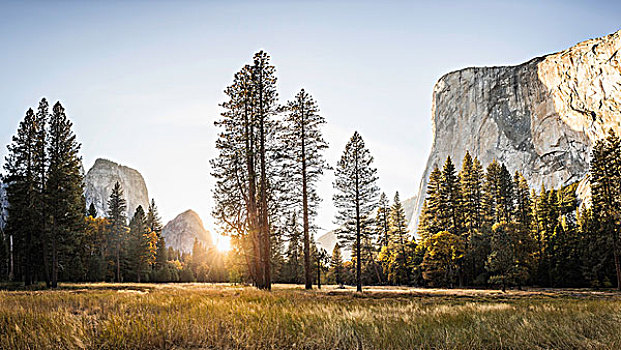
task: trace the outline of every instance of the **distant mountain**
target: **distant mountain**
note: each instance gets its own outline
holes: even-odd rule
[[[122,187],[127,204],[128,211],[127,216],[130,220],[137,208],[140,204],[146,212],[148,210],[149,198],[147,189],[143,176],[136,170],[105,159],[97,159],[94,165],[87,173],[85,177],[85,194],[87,208],[93,202],[97,211],[97,216],[106,216],[107,210],[107,203],[115,183],[118,181]]]
[[[213,246],[213,239],[211,234],[208,230],[204,228],[203,223],[198,214],[192,210],[187,210],[176,217],[165,225],[162,231],[162,236],[165,241],[167,246],[187,253],[191,253],[193,247],[195,237],[196,238],[207,247]]]

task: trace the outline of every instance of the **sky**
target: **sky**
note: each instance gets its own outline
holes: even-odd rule
[[[224,88],[232,82],[233,74],[251,60],[253,53],[263,49],[269,53],[277,70],[280,103],[284,103],[303,87],[315,97],[327,122],[323,133],[330,146],[325,158],[334,166],[355,129],[360,132],[375,159],[380,187],[391,198],[397,190],[403,199],[416,195],[431,145],[431,96],[434,83],[445,73],[470,66],[516,65],[537,56],[563,50],[581,41],[621,30],[621,1],[598,1],[423,1],[419,2],[363,1],[64,1],[0,1],[0,163],[4,163],[7,145],[29,106],[35,108],[42,97],[63,103],[82,145],[82,158],[87,171],[100,156],[139,170],[145,179],[151,197],[155,199],[165,223],[189,208],[197,211],[210,231],[218,231],[211,216],[213,180],[210,176],[209,159],[216,157],[215,142],[218,130],[212,125],[219,117]],[[323,201],[317,220],[323,231],[335,228],[332,200],[333,173],[328,172],[318,186]]]

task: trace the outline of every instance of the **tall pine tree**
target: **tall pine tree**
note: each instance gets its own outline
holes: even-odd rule
[[[377,169],[372,166],[374,160],[359,133],[355,132],[347,144],[343,154],[337,164],[335,172],[335,180],[333,185],[337,192],[333,197],[334,203],[338,210],[336,222],[341,228],[338,235],[341,242],[355,248],[357,292],[362,292],[361,273],[361,252],[363,235],[373,232],[366,229],[370,224],[370,216],[376,205],[379,189],[376,184],[377,178]]]
[[[286,114],[284,119],[285,125],[283,136],[284,144],[292,161],[291,174],[296,184],[293,188],[293,196],[301,206],[303,229],[304,265],[305,277],[305,289],[312,289],[312,272],[310,252],[311,233],[315,228],[312,221],[317,213],[317,207],[320,201],[316,189],[316,185],[325,168],[327,170],[327,164],[324,159],[323,152],[328,146],[322,135],[321,126],[326,123],[324,118],[318,114],[319,108],[316,102],[303,88],[292,101],[288,101],[285,108]]]

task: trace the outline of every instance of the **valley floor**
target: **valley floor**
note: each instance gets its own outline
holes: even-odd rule
[[[510,349],[621,349],[621,293],[610,291],[531,289],[523,291],[509,291],[453,289],[449,290],[388,287],[368,287],[362,295],[350,288],[340,289],[330,285],[320,290],[304,291],[301,286],[276,285],[271,293],[258,291],[252,288],[225,284],[63,284],[61,289],[52,291],[0,291],[0,349],[235,349],[407,349],[418,348],[441,349],[503,348]]]

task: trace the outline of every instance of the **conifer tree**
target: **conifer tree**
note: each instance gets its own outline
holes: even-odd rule
[[[316,189],[316,185],[324,169],[328,168],[323,156],[323,152],[328,146],[322,135],[321,126],[326,123],[324,118],[318,114],[319,108],[316,102],[303,88],[292,101],[288,101],[284,109],[286,113],[284,120],[285,126],[283,136],[284,146],[293,164],[289,169],[296,184],[292,190],[292,195],[301,206],[303,229],[304,266],[305,276],[305,289],[312,289],[312,284],[310,250],[311,234],[314,229],[313,219],[317,213],[317,207],[320,201]]]
[[[127,210],[126,200],[124,199],[123,190],[118,182],[116,182],[107,204],[108,204],[108,215],[109,227],[108,231],[110,236],[109,240],[111,243],[113,254],[113,258],[115,262],[115,278],[116,282],[122,282],[121,267],[121,260],[122,248],[127,238],[128,231],[126,214]]]
[[[378,238],[378,242],[380,246],[380,249],[388,246],[390,239],[390,228],[389,223],[390,209],[388,200],[384,192],[382,192],[379,198],[377,212],[375,221],[376,225],[376,234]]]
[[[288,245],[286,254],[285,273],[285,278],[286,282],[299,283],[303,280],[302,271],[304,270],[304,266],[302,263],[302,256],[304,256],[303,248],[300,243],[301,237],[301,233],[299,229],[299,223],[297,218],[297,214],[293,213],[290,218],[288,228],[289,228],[288,237]]]
[[[94,203],[90,203],[87,213],[87,216],[89,216],[93,218],[97,218],[97,211],[95,207]]]
[[[157,237],[153,231],[148,227],[145,212],[140,204],[136,210],[129,224],[129,230],[127,240],[127,258],[130,272],[140,284],[143,275],[149,271],[149,267],[155,262],[155,249]]]
[[[461,234],[460,208],[461,204],[459,183],[455,172],[455,168],[449,155],[446,160],[441,175],[439,193],[439,205],[437,213],[438,214],[441,228],[454,234]]]
[[[408,244],[409,240],[408,236],[407,223],[405,216],[405,211],[401,203],[398,192],[396,192],[390,212],[390,245],[391,259],[389,275],[392,283],[399,284],[408,284],[410,279],[410,270],[407,264],[408,256],[411,254],[408,251]]]
[[[337,243],[334,248],[332,253],[330,265],[330,274],[333,279],[338,286],[343,285],[344,281],[344,274],[345,274],[341,250],[339,244]]]
[[[244,66],[242,70],[235,75],[233,84],[224,91],[230,99],[221,105],[225,110],[222,114],[223,118],[214,124],[222,130],[216,143],[219,155],[211,161],[214,176],[217,180],[214,195],[215,204],[214,215],[226,233],[233,235],[245,236],[245,253],[247,257],[248,270],[256,287],[269,290],[271,286],[271,262],[272,230],[280,218],[277,213],[287,189],[285,185],[289,179],[282,176],[286,173],[282,165],[282,148],[279,142],[280,123],[273,118],[277,112],[277,100],[275,68],[270,62],[270,56],[262,51],[254,55],[253,64]]]
[[[477,158],[473,160],[469,152],[467,151],[462,162],[462,168],[459,174],[459,178],[461,193],[463,218],[466,231],[469,237],[477,230],[481,228],[482,222],[482,213],[483,195],[482,191],[483,175],[482,167]]]
[[[611,237],[613,254],[617,280],[617,288],[621,291],[621,235],[620,224],[621,216],[621,139],[610,129],[607,138],[597,141],[593,150],[591,166],[591,177],[590,179],[592,191],[593,212],[596,216],[602,233]]]
[[[523,175],[516,170],[514,177],[515,199],[515,220],[518,224],[521,232],[525,233],[530,232],[532,220],[532,211],[530,194],[530,190],[527,182]]]
[[[487,168],[485,176],[486,179],[484,189],[486,211],[490,226],[495,223],[502,222],[510,222],[513,211],[513,183],[512,178],[505,165],[499,163],[494,159]]]
[[[486,266],[492,274],[490,282],[500,282],[503,293],[510,282],[521,286],[528,279],[528,261],[530,254],[529,248],[531,244],[527,241],[530,236],[521,231],[520,225],[514,222],[507,223],[503,221],[494,225],[491,243],[491,251]]]
[[[347,144],[341,158],[337,163],[333,185],[337,192],[333,197],[334,203],[338,210],[336,222],[341,228],[338,234],[339,240],[343,243],[355,248],[356,268],[356,277],[357,291],[362,292],[361,273],[361,246],[363,235],[373,233],[365,228],[370,228],[371,221],[369,217],[376,205],[379,190],[376,184],[377,178],[377,169],[372,166],[373,158],[359,133],[355,132]]]
[[[419,220],[418,233],[422,241],[424,241],[428,238],[441,231],[440,224],[438,220],[441,201],[440,195],[441,177],[443,175],[436,164],[430,174],[426,192],[426,197],[424,201]]]
[[[154,199],[152,199],[150,205],[149,203],[148,212],[146,218],[146,224],[149,229],[154,232],[159,236],[162,230],[162,225],[157,206]]]
[[[16,275],[22,278],[26,285],[32,284],[36,278],[35,264],[40,256],[36,246],[40,241],[43,228],[41,226],[40,213],[36,211],[35,203],[41,203],[42,196],[37,179],[37,170],[39,166],[36,160],[41,158],[36,155],[37,126],[34,111],[29,109],[18,127],[17,134],[13,136],[12,142],[8,147],[9,152],[6,158],[4,167],[7,173],[5,179],[7,200],[9,204],[6,231],[13,241],[13,254]]]
[[[57,102],[53,108],[53,112],[49,121],[49,143],[47,149],[49,160],[49,168],[47,172],[46,201],[46,210],[50,220],[48,232],[51,245],[51,258],[52,262],[51,281],[51,286],[56,287],[58,282],[59,264],[63,262],[67,266],[71,258],[76,256],[84,235],[84,219],[85,202],[83,194],[83,185],[82,162],[79,153],[81,145],[76,141],[76,136],[72,130],[72,123],[67,117],[61,104]]]

